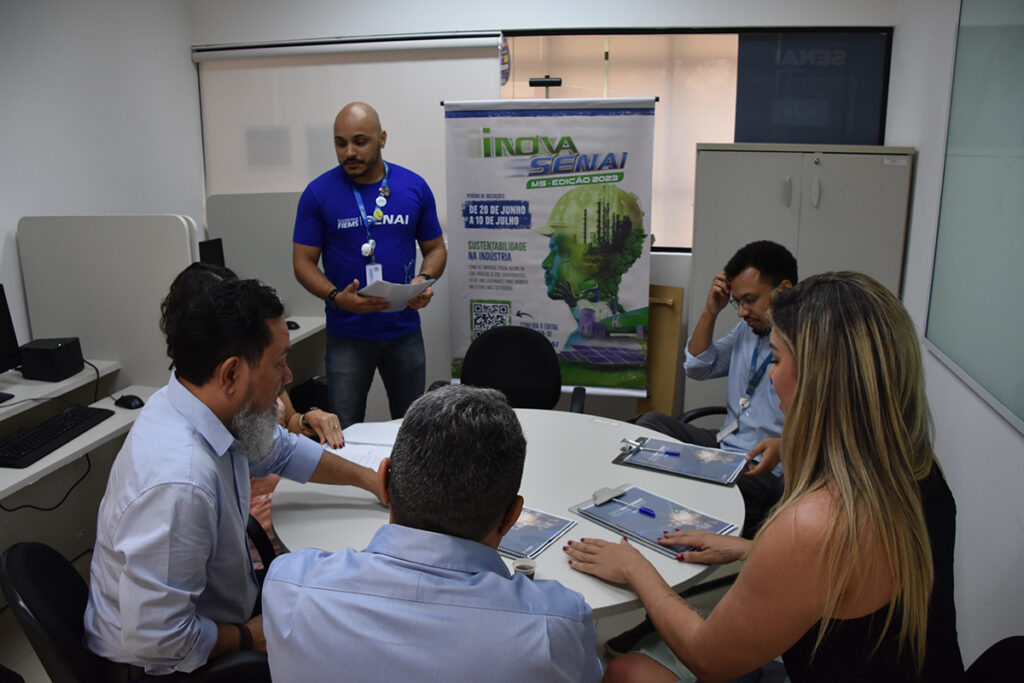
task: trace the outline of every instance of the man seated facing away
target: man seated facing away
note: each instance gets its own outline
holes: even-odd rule
[[[249,648],[264,649],[262,618],[253,615],[259,589],[249,557],[246,536],[251,477],[276,473],[300,481],[357,485],[377,494],[375,473],[324,451],[317,442],[287,432],[276,424],[276,399],[283,385],[292,380],[287,361],[289,338],[281,304],[273,290],[254,280],[210,280],[199,295],[165,303],[161,323],[175,370],[167,386],[155,393],[140,413],[113,464],[98,514],[97,537],[90,569],[90,593],[84,619],[86,645],[96,654],[118,663],[120,677],[129,681],[145,674],[157,675],[194,671],[222,653]]]
[[[518,519],[524,500],[518,494],[527,446],[518,420],[502,395],[496,390],[449,385],[418,398],[406,413],[390,458],[383,461],[378,472],[383,501],[390,507],[390,523],[380,528],[364,552],[349,547],[332,554],[310,548],[278,557],[272,564],[263,590],[264,625],[273,680],[314,682],[353,681],[597,681],[601,675],[591,611],[582,596],[553,581],[531,581],[521,574],[511,575],[495,548]]]

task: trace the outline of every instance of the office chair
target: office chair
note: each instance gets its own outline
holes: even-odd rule
[[[0,665],[0,683],[25,683],[24,678],[14,671],[4,666]]]
[[[263,566],[262,571],[264,575],[269,568],[270,564],[277,555],[277,551],[267,532],[257,519],[250,513],[247,522],[247,535],[253,547],[256,551]],[[260,580],[261,586],[263,577],[258,570],[257,575]],[[281,543],[279,538],[277,543]],[[285,547],[284,552],[288,552]]]
[[[550,341],[542,334],[529,328],[513,326],[499,326],[488,330],[472,341],[463,360],[461,382],[467,385],[493,388],[502,391],[513,408],[553,409],[560,398],[562,380],[558,357]],[[571,412],[582,412],[585,399],[585,388],[575,387],[572,395]]]
[[[85,646],[83,617],[88,598],[88,587],[71,563],[53,548],[39,542],[20,542],[9,547],[0,558],[0,586],[28,640],[53,683],[89,683],[118,680],[121,666],[92,654]],[[226,654],[216,658],[182,680],[195,683],[271,682],[265,652],[246,651]],[[142,678],[141,682],[158,678]]]
[[[687,411],[677,416],[676,420],[683,423],[688,423],[704,417],[716,415],[725,415],[728,413],[726,406],[704,406]],[[628,422],[635,423],[640,416],[639,414]]]
[[[688,423],[703,417],[715,415],[727,415],[727,410],[726,406],[704,406],[687,411],[676,418],[681,422]]]
[[[965,683],[991,683],[1015,681],[1019,681],[1024,674],[1024,635],[1017,635],[1004,638],[991,646],[984,652],[966,669]]]

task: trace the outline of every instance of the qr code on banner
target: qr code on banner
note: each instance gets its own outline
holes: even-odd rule
[[[510,325],[511,319],[510,313],[511,307],[510,301],[493,301],[471,300],[471,312],[472,316],[471,329],[471,338],[476,339],[484,332],[494,327]]]

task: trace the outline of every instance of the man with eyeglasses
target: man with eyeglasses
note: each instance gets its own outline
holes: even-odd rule
[[[746,508],[743,536],[751,538],[770,509],[782,494],[783,486],[778,450],[783,421],[778,399],[766,374],[772,355],[767,345],[771,327],[768,311],[775,293],[797,283],[797,262],[787,248],[774,242],[764,240],[750,243],[740,249],[714,278],[707,295],[703,312],[687,343],[684,370],[688,378],[699,380],[728,376],[727,416],[723,428],[717,431],[698,427],[659,413],[646,413],[636,423],[669,435],[684,442],[746,452],[753,458],[761,455],[761,460],[737,480]],[[731,303],[742,320],[725,336],[715,341],[712,337],[717,317]]]
[[[712,281],[702,314],[686,346],[684,372],[689,379],[700,380],[728,376],[727,416],[723,427],[719,431],[701,428],[661,413],[649,412],[637,419],[637,424],[666,434],[678,441],[748,453],[748,459],[761,459],[736,480],[745,504],[744,537],[752,539],[768,512],[783,494],[784,484],[779,457],[779,444],[783,423],[778,397],[772,388],[766,371],[773,357],[768,345],[771,328],[769,313],[772,297],[779,291],[792,287],[797,281],[797,262],[787,248],[774,242],[763,240],[750,243],[738,250]],[[612,657],[628,652],[654,628],[649,617],[638,625],[606,641],[604,650]],[[712,337],[717,317],[731,303],[742,320],[725,336],[717,340]]]

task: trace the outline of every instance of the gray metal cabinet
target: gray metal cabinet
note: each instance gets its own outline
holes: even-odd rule
[[[899,295],[901,289],[905,242],[915,149],[903,147],[784,145],[762,144],[697,144],[693,255],[689,299],[689,330],[693,328],[701,314],[709,284],[740,245],[766,238],[787,246],[798,259],[800,277],[831,270],[856,270],[872,275]],[[725,402],[725,380],[686,382],[686,408]],[[715,331],[716,338],[728,332],[738,320],[730,306],[719,315]]]

